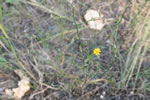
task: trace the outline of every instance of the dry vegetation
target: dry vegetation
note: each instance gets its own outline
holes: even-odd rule
[[[150,0],[1,0],[0,11],[0,85],[0,99],[5,100],[12,100],[14,99],[19,100],[20,98],[16,96],[17,94],[9,96],[6,93],[6,89],[20,89],[20,84],[25,84],[21,81],[27,77],[30,84],[25,87],[28,91],[22,94],[23,96],[20,100],[150,100]],[[101,16],[103,14],[103,21],[107,24],[100,30],[94,30],[89,28],[88,24],[83,17],[88,9],[97,10]],[[100,48],[101,52],[100,56],[93,55],[93,50],[96,48]],[[21,74],[15,71],[18,70],[23,71]],[[18,95],[21,90],[17,90]],[[107,19],[114,19],[110,20]]]

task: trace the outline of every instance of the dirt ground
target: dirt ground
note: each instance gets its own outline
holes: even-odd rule
[[[137,18],[139,13],[141,14],[140,18],[144,18],[150,10],[149,1],[146,2],[138,0],[72,0],[20,0],[14,3],[9,3],[3,0],[2,1],[3,24],[10,39],[4,39],[4,35],[1,28],[1,35],[0,39],[5,46],[0,47],[0,100],[12,100],[15,98],[5,94],[5,89],[16,88],[19,80],[22,80],[15,72],[16,68],[22,70],[30,80],[30,85],[31,89],[25,93],[21,100],[150,100],[150,60],[150,49],[146,50],[142,63],[137,63],[137,64],[130,80],[124,83],[122,79],[126,64],[128,58],[132,64],[132,56],[134,56],[134,52],[130,54],[130,50],[133,44],[136,37],[135,33],[137,30],[135,28],[138,22]],[[104,15],[104,19],[114,18],[115,22],[105,25],[102,30],[94,30],[89,28],[84,18],[84,15],[88,9],[93,9]],[[101,52],[100,56],[90,56],[95,48],[101,48]],[[139,65],[141,65],[137,80],[136,79],[136,72],[138,71]],[[141,57],[144,50],[144,46],[141,51]],[[140,58],[139,60],[136,62],[140,62]],[[3,64],[2,62],[7,62]]]

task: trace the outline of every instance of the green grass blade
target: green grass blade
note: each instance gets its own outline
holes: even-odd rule
[[[0,25],[2,22],[2,0],[0,0]]]

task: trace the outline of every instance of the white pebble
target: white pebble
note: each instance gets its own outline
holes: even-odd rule
[[[130,94],[134,94],[134,91],[131,91]]]
[[[104,96],[102,95],[99,97],[102,99],[104,99]]]
[[[106,92],[104,91],[101,93],[104,95],[106,95]]]

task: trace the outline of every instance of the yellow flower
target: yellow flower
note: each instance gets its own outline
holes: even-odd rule
[[[95,55],[100,55],[101,51],[101,49],[99,48],[95,48],[93,52]]]

